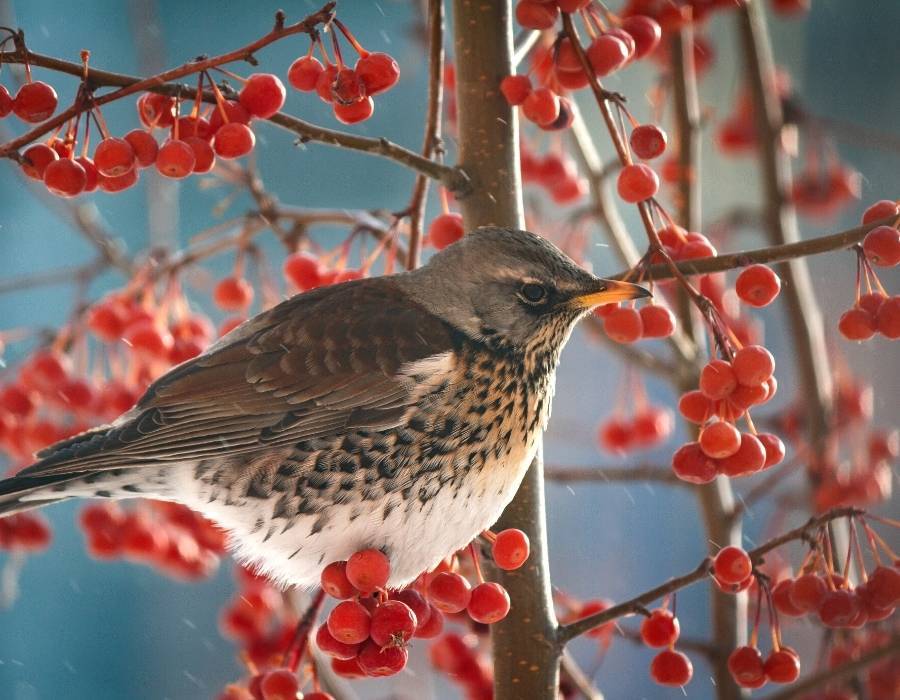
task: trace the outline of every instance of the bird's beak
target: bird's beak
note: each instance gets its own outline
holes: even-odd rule
[[[601,305],[652,296],[648,290],[636,284],[612,280],[598,280],[597,286],[590,292],[573,297],[571,303],[578,308],[589,309]]]

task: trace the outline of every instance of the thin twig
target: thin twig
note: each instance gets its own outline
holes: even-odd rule
[[[429,0],[429,69],[428,108],[422,150],[422,156],[430,161],[440,148],[441,130],[441,116],[443,108],[443,77],[445,52],[444,47],[444,0]],[[429,179],[421,173],[416,179],[414,190],[409,208],[410,221],[409,246],[406,262],[407,269],[412,270],[418,266],[423,236],[423,222],[426,208]]]
[[[564,650],[560,659],[561,671],[562,677],[570,682],[582,695],[587,700],[604,700],[604,695],[593,683],[580,667],[572,655],[566,650]]]

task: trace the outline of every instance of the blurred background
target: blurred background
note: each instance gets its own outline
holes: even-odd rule
[[[235,586],[227,564],[210,581],[181,584],[148,568],[123,562],[97,562],[88,557],[75,517],[81,504],[63,504],[48,511],[56,537],[51,550],[28,560],[21,574],[19,600],[0,614],[0,698],[15,700],[113,698],[182,699],[212,696],[242,673],[232,644],[219,635],[216,616]],[[856,137],[834,140],[841,160],[863,173],[861,200],[828,221],[800,220],[804,237],[852,227],[869,202],[898,196],[900,80],[896,31],[900,17],[899,3],[814,0],[811,12],[797,20],[771,19],[776,62],[790,70],[799,99],[810,112],[888,135],[894,142]],[[644,485],[548,484],[551,566],[555,585],[577,596],[621,600],[695,566],[707,550],[695,500],[687,489]],[[148,74],[201,55],[223,53],[266,33],[279,6],[294,20],[319,7],[309,0],[289,3],[152,0],[120,1],[0,0],[0,24],[24,28],[30,49],[77,62],[80,49],[90,48],[92,66],[134,74]],[[406,206],[414,178],[392,162],[314,144],[295,148],[292,135],[265,125],[257,129],[256,161],[267,189],[284,203],[298,206],[398,210]],[[621,461],[600,452],[595,437],[598,422],[608,414],[624,368],[619,358],[580,331],[566,350],[558,378],[554,415],[545,445],[548,466],[625,465],[636,461],[665,465],[682,436],[679,432],[660,449]],[[339,15],[368,49],[389,51],[401,63],[401,84],[377,102],[375,117],[349,129],[419,149],[425,107],[426,61],[419,38],[420,14],[408,1],[340,2]],[[194,234],[220,220],[224,187],[204,187],[199,177],[174,185],[148,173],[139,186],[119,195],[95,194],[85,198],[98,220],[132,253],[152,245],[184,246]],[[23,180],[12,163],[0,163],[0,280],[88,262],[95,252],[74,227],[66,209]],[[844,363],[875,386],[875,423],[896,426],[900,400],[898,347],[881,338],[856,346],[836,337],[837,318],[853,301],[856,262],[850,252],[810,259],[813,279],[824,313],[835,364]],[[580,641],[572,648],[609,699],[678,697],[681,693],[652,685],[646,673],[650,652],[619,637],[604,655],[594,642]],[[737,208],[753,208],[760,197],[754,158],[722,158],[707,127],[703,138],[703,221],[714,222]],[[732,108],[741,75],[734,16],[721,12],[703,32],[715,51],[715,63],[701,82],[701,101],[709,119],[723,118]],[[71,312],[72,284],[7,292],[0,296],[0,329],[59,327]],[[453,698],[458,692],[430,672],[421,642],[407,671],[394,679],[354,686],[364,698]],[[766,339],[779,363],[776,409],[793,399],[795,380],[781,306],[777,303],[755,315],[765,321]],[[619,72],[606,86],[625,93],[638,120],[652,117],[644,95],[657,74],[647,62]],[[701,583],[678,595],[678,610],[684,637],[701,638],[708,633],[707,586]],[[307,48],[307,38],[295,36],[259,52],[260,69],[280,74]],[[210,282],[229,272],[234,257],[228,253],[208,262],[209,277],[197,276],[189,293],[198,308],[221,320],[209,297]],[[336,126],[329,109],[311,95],[289,91],[285,110],[315,123]],[[123,133],[136,125],[133,99],[103,108],[112,132]],[[764,539],[771,510],[759,505],[746,514],[746,546]],[[620,267],[594,229],[589,252],[594,271],[604,274]],[[712,696],[708,667],[695,656],[695,678],[685,693],[693,699]],[[36,68],[35,77],[53,82],[63,105],[71,101],[78,81]],[[581,107],[605,156],[612,154],[594,107],[586,98]],[[762,246],[762,235],[750,228],[730,238],[725,250]],[[789,643],[812,651],[815,638],[802,622],[786,632]],[[91,283],[90,300],[122,284],[122,278],[110,272]],[[647,379],[652,402],[674,406],[675,397],[663,382]],[[273,267],[279,267],[284,251],[270,234],[258,238]],[[4,360],[13,367],[34,343],[9,343]],[[336,245],[345,232],[325,228],[313,233],[324,244]],[[226,216],[238,215],[253,205],[244,195],[229,202]],[[637,242],[643,236],[631,206],[621,210]],[[890,293],[900,291],[896,268],[882,277]],[[546,221],[561,221],[566,214],[542,202]],[[7,140],[22,124],[0,123],[0,140]],[[10,68],[4,65],[0,80],[11,87]],[[439,211],[433,188],[428,212]],[[546,235],[559,239],[562,234],[551,226]],[[738,492],[753,486],[737,482]]]

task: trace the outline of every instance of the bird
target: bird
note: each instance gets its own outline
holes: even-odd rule
[[[151,498],[184,504],[227,529],[236,558],[283,586],[314,587],[325,566],[365,549],[380,549],[390,560],[389,588],[401,587],[463,547],[494,524],[513,497],[535,455],[550,414],[557,364],[574,325],[596,306],[649,296],[638,284],[597,278],[540,235],[522,230],[482,226],[432,256],[423,267],[398,274],[355,280],[298,294],[248,320],[194,358],[176,366],[152,383],[134,407],[111,423],[66,439],[37,453],[37,462],[0,483],[0,517],[74,498]]]

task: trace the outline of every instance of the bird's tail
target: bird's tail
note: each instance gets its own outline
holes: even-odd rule
[[[66,439],[41,450],[37,455],[40,460],[9,478],[0,481],[0,517],[6,516],[44,506],[80,495],[69,488],[73,482],[90,480],[96,472],[89,461],[92,455],[91,447],[101,441],[109,432],[109,426],[102,426]]]
[[[16,476],[0,481],[0,518],[66,500],[72,496],[61,492],[67,483],[84,476],[81,474],[56,474],[44,477],[30,476],[20,477]]]

